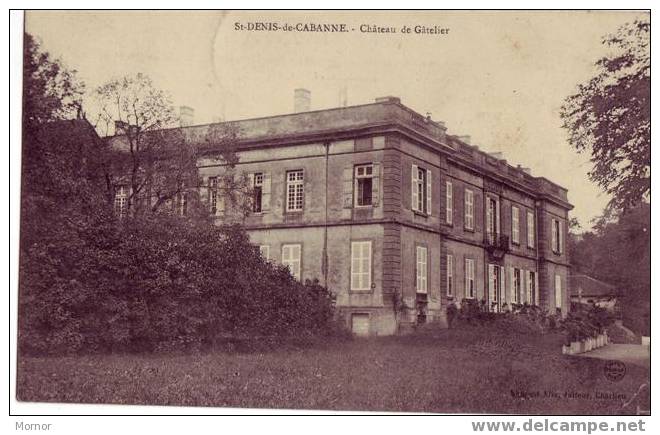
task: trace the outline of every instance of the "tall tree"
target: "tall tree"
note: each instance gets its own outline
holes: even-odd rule
[[[579,85],[577,93],[568,97],[561,110],[564,126],[569,132],[569,143],[580,152],[590,152],[593,169],[589,174],[591,179],[613,197],[608,207],[617,210],[625,210],[650,199],[650,21],[638,20],[620,27],[616,33],[603,38],[602,43],[610,49],[610,53],[596,62],[597,74],[586,83]]]
[[[76,71],[67,68],[57,59],[53,59],[51,55],[42,49],[39,43],[32,35],[24,33],[23,96],[23,122],[26,134],[31,132],[31,128],[50,121],[75,118],[80,111],[84,89],[84,85],[76,77]]]
[[[189,129],[178,128],[180,120],[167,93],[155,87],[149,76],[140,73],[108,82],[94,90],[96,113],[91,116],[98,131],[104,135],[115,134],[109,141],[115,153],[107,175],[108,198],[113,201],[117,189],[121,186],[127,189],[127,213],[132,216],[153,213],[178,211],[193,214],[195,209],[201,214],[199,195],[205,187],[199,177],[197,167],[201,154],[212,147],[216,152],[216,164],[224,165],[227,169],[217,184],[217,189],[224,189],[230,198],[236,198],[235,193],[246,188],[244,180],[235,178],[233,172],[237,159],[234,151],[238,132],[231,124],[215,125],[201,129],[197,128]]]

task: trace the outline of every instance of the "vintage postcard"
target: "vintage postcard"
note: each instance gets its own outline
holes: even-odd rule
[[[22,153],[16,397],[19,402],[142,405],[208,407],[227,409],[352,412],[535,415],[650,415],[650,13],[646,11],[81,11],[25,11],[23,40]],[[626,430],[644,430],[643,419],[622,420]],[[530,419],[529,426],[501,430],[551,430]],[[500,430],[484,419],[474,431]]]

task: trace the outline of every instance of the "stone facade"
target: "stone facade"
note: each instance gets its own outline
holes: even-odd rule
[[[243,218],[253,243],[264,246],[271,261],[282,262],[283,245],[300,245],[300,279],[318,279],[337,295],[337,304],[349,327],[360,333],[374,335],[394,334],[424,322],[445,322],[445,308],[451,302],[460,303],[466,297],[486,299],[494,311],[504,309],[512,303],[535,303],[552,312],[558,307],[564,315],[569,307],[569,264],[564,241],[552,241],[553,233],[561,240],[566,236],[568,212],[567,190],[545,179],[531,176],[526,169],[509,165],[501,156],[489,155],[456,136],[448,135],[443,124],[422,116],[401,104],[398,98],[387,97],[370,104],[240,121],[234,123],[240,130],[239,162],[234,170],[238,173],[260,174],[262,210]],[[209,149],[199,163],[202,186],[201,198],[208,198],[209,179],[227,170]],[[287,173],[302,170],[302,210],[287,211]],[[358,188],[356,165],[371,165],[370,205],[357,205]],[[190,136],[202,135],[208,126],[185,127]],[[352,245],[370,246],[369,252],[352,256]],[[227,208],[217,210],[217,222],[223,222],[230,214]],[[518,209],[518,231],[512,223],[513,208]],[[351,282],[354,267],[364,274]],[[499,291],[493,278],[492,273],[500,273]],[[531,281],[536,297],[527,292]]]

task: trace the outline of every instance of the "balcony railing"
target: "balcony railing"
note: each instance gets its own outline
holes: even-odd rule
[[[500,259],[509,251],[509,236],[497,233],[486,233],[485,242],[485,247],[489,254],[495,258]]]

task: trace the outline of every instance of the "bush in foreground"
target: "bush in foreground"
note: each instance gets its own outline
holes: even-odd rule
[[[207,349],[230,337],[309,337],[333,334],[336,330],[333,295],[316,282],[301,283],[295,280],[286,268],[264,260],[243,231],[236,227],[219,228],[205,224],[196,224],[174,216],[155,216],[126,220],[122,223],[110,222],[87,229],[72,229],[67,238],[45,246],[38,245],[26,253],[21,290],[21,320],[19,334],[21,351],[31,354],[63,354],[81,352],[135,351],[139,352],[172,349]]]

